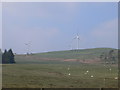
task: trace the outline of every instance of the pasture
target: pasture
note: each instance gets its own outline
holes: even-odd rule
[[[104,67],[101,65],[88,65],[70,64],[18,64],[20,65],[14,64],[16,65],[3,65],[3,87],[6,88],[25,88],[23,87],[32,88],[61,88],[59,87],[68,88],[89,88],[106,87],[113,88],[118,87],[118,80],[114,78],[117,77],[118,77],[117,71],[117,67],[116,66],[112,66],[111,68],[111,72],[109,69],[109,66]],[[85,73],[88,71],[89,71],[87,74]],[[70,73],[72,75],[67,75]],[[68,71],[68,67],[70,68]],[[93,75],[93,77],[90,76]]]
[[[2,87],[5,88],[117,88],[118,86],[118,68],[117,64],[105,64],[103,60],[102,62],[99,58],[99,57],[101,54],[101,53],[110,51],[112,49],[107,48],[106,50],[105,48],[101,49],[100,48],[98,49],[90,49],[75,51],[62,51],[54,52],[40,53],[29,55],[17,55],[15,56],[16,64],[3,64],[2,67]]]

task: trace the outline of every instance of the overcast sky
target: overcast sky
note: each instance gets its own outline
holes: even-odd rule
[[[71,43],[73,48],[78,48],[74,45],[76,45],[76,41],[74,40],[73,39],[78,32],[79,32],[80,38],[80,43],[79,45],[80,49],[89,48],[96,48],[100,47],[117,48],[118,46],[118,16],[118,6],[117,2],[112,3],[108,3],[102,2],[104,3],[98,2],[99,3],[92,2],[88,2],[70,3],[66,2],[62,3],[58,2],[59,3],[51,2],[37,2],[35,3],[31,2],[17,3],[19,2],[14,3],[10,3],[6,2],[8,3],[3,3],[2,10],[2,15],[3,15],[2,19],[3,41],[3,45],[2,50],[12,48],[15,53],[26,53],[27,51],[27,47],[26,43],[30,43],[30,52],[39,52],[52,51],[67,50],[71,48]]]
[[[0,40],[0,48],[2,48],[2,3],[0,3],[0,37],[1,35]]]

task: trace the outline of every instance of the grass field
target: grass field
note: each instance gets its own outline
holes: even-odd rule
[[[96,88],[100,87],[111,88],[117,88],[118,86],[118,79],[115,77],[118,77],[118,69],[117,64],[115,65],[106,64],[105,67],[103,62],[91,63],[86,63],[74,61],[76,60],[76,58],[80,60],[85,59],[89,61],[89,60],[93,60],[95,61],[104,50],[103,48],[101,52],[101,53],[96,53],[96,51],[98,52],[101,50],[95,50],[91,52],[90,50],[83,51],[74,53],[73,51],[67,52],[69,51],[57,52],[52,52],[48,53],[36,54],[28,56],[24,55],[16,55],[15,60],[16,58],[16,64],[4,64],[2,67],[3,82],[2,84],[3,88],[62,88]],[[73,61],[65,61],[66,59],[69,60],[73,59]],[[89,59],[88,57],[91,55],[91,56]],[[83,56],[82,58],[80,57]],[[70,76],[69,74],[70,72]]]
[[[80,88],[85,87],[95,87],[93,88],[100,87],[113,87],[111,88],[117,87],[118,80],[115,79],[116,76],[117,78],[117,67],[113,66],[110,68],[112,69],[110,73],[109,68],[109,66],[104,67],[101,65],[82,65],[76,64],[72,65],[62,64],[26,64],[22,64],[18,65],[17,64],[13,65],[3,65],[3,87],[6,88],[6,87],[9,88],[18,87],[16,88],[26,87],[33,88],[40,87],[38,88],[45,87],[43,88],[54,87],[52,88],[63,87],[65,88],[70,87],[76,87]],[[89,70],[88,74],[85,74],[87,70],[88,72]],[[71,69],[69,70],[68,71],[68,66]],[[67,75],[70,73],[71,73],[71,75]],[[104,78],[106,78],[105,82],[104,79]],[[93,77],[90,76],[93,75]]]

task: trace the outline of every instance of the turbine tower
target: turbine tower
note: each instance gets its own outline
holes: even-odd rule
[[[27,50],[27,55],[30,54],[30,50],[31,42],[30,41],[27,43],[25,43]]]
[[[75,40],[77,40],[77,49],[79,49],[79,42],[80,38],[78,34],[78,32],[74,39]]]

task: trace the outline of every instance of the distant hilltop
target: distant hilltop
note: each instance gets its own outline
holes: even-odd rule
[[[104,62],[108,63],[109,62],[113,63],[117,63],[118,59],[117,61],[118,57],[118,49],[110,48],[94,48],[90,49],[79,49],[73,50],[57,51],[50,52],[40,53],[35,53],[28,55],[15,55],[16,61],[16,62],[18,61],[20,63],[40,63],[47,62],[47,64],[49,60],[50,64],[52,62],[73,62],[88,63],[100,63]]]

